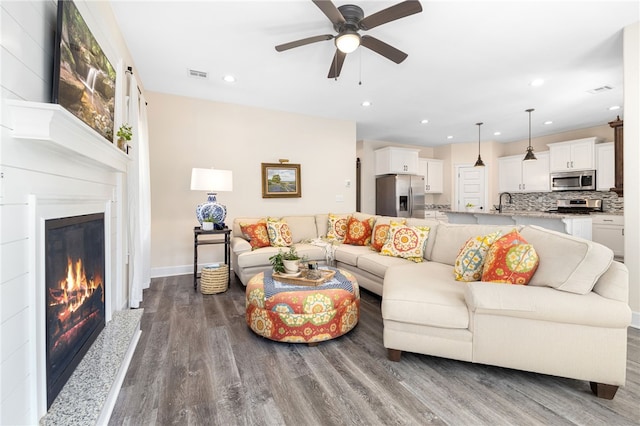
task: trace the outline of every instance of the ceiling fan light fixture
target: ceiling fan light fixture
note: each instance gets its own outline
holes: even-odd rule
[[[361,41],[360,35],[356,31],[350,30],[344,30],[339,36],[335,38],[335,44],[338,49],[342,52],[346,54],[354,52],[359,46]]]
[[[531,144],[531,113],[535,110],[531,108],[524,111],[529,113],[529,144],[527,148],[525,156],[523,160],[524,161],[528,161],[537,160],[537,159],[533,151],[533,148]]]

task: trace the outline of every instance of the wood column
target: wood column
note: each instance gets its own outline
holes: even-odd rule
[[[617,193],[618,197],[623,197],[623,186],[624,182],[623,165],[623,120],[618,116],[616,120],[608,123],[614,130],[614,141],[615,163],[615,187],[610,189],[612,191]]]

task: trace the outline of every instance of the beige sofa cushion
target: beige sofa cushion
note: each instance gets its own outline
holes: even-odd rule
[[[600,244],[555,231],[532,225],[528,225],[522,229],[521,234],[536,250],[540,259],[538,268],[528,285],[535,286],[546,286],[569,292],[580,294],[586,294],[590,292],[599,278],[609,267],[614,258],[612,250]]]
[[[245,268],[259,266],[265,266],[270,265],[269,258],[270,257],[278,253],[279,250],[284,252],[288,250],[287,248],[277,247],[264,247],[259,249],[248,252],[244,252],[238,255],[237,262],[237,266],[240,268]],[[309,244],[299,243],[294,244],[294,245],[298,254],[301,256],[307,256],[308,260],[317,261],[325,261],[325,251],[323,248]]]
[[[403,258],[384,256],[372,251],[370,254],[364,254],[358,257],[357,262],[357,267],[378,277],[383,278],[387,269],[391,266],[405,265],[409,263],[415,265],[415,263]]]
[[[605,298],[593,292],[585,295],[580,295],[567,292],[563,292],[547,287],[535,287],[504,285],[481,282],[471,282],[465,289],[465,298],[470,310],[476,314],[495,315],[509,317],[597,327],[620,328],[626,328],[631,320],[631,310],[621,302]]]
[[[467,329],[469,325],[469,314],[465,298],[465,289],[468,284],[454,281],[451,266],[442,263],[424,262],[425,263],[388,267],[384,280],[382,300],[382,317],[393,321],[426,326],[456,329]]]
[[[346,244],[342,244],[337,246],[336,247],[334,253],[335,260],[341,262],[354,266],[357,266],[357,258],[363,255],[372,254],[373,252],[370,246],[357,246]]]
[[[312,214],[307,216],[283,216],[282,220],[286,222],[290,229],[293,241],[295,243],[306,240],[310,240],[318,237],[316,223],[316,218]]]
[[[628,285],[629,277],[628,268],[622,263],[615,261],[614,260],[607,270],[597,281],[593,289],[594,292],[604,297],[626,303],[628,303],[629,295],[629,289]]]
[[[438,226],[432,251],[431,258],[432,261],[446,264],[453,266],[460,251],[468,239],[480,235],[485,235],[500,230],[503,235],[509,233],[514,229],[518,229],[521,227],[510,225],[488,225],[466,224],[452,224],[441,222]],[[537,248],[534,243],[534,247]]]

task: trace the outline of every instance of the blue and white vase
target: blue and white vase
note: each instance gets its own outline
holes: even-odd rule
[[[205,218],[213,218],[215,223],[223,225],[225,220],[227,211],[225,206],[221,204],[217,203],[216,197],[216,193],[208,193],[208,197],[206,202],[197,206],[196,210],[196,214],[197,218],[201,225]]]

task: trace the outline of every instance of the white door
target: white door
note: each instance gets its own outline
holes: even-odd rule
[[[481,211],[486,211],[486,171],[486,167],[460,166],[456,166],[457,171],[456,175],[457,183],[456,187],[457,189],[455,210],[460,211],[464,211],[467,205],[472,205],[477,209]]]

